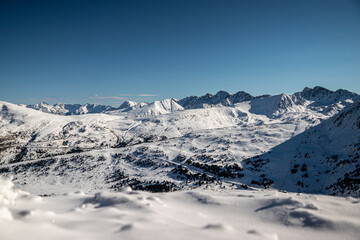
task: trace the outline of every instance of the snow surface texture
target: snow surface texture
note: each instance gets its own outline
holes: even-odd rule
[[[351,197],[345,198],[320,195],[287,193],[270,190],[201,190],[183,191],[171,193],[152,193],[140,191],[133,191],[127,188],[119,192],[101,192],[85,194],[82,192],[70,193],[54,196],[35,196],[25,192],[14,189],[11,181],[0,178],[0,239],[74,239],[215,239],[317,239],[358,239],[360,232],[360,200]]]
[[[332,91],[316,86],[291,95],[285,94],[254,97],[243,92],[232,94],[221,91],[215,95],[208,94],[201,97],[191,97],[180,100],[170,99],[148,103],[126,102],[118,109],[98,114],[88,114],[65,116],[52,114],[5,102],[0,102],[0,175],[5,176],[13,176],[13,182],[22,189],[37,194],[59,194],[80,190],[87,193],[96,190],[118,190],[128,186],[136,190],[144,190],[152,192],[163,192],[198,188],[217,187],[236,189],[258,187],[273,188],[295,192],[320,193],[359,197],[359,180],[360,128],[358,95],[345,90]]]

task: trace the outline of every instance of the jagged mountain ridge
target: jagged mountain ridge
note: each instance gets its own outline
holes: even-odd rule
[[[83,105],[77,104],[64,104],[60,103],[53,105],[42,103],[34,105],[27,105],[27,107],[49,113],[64,115],[77,115],[91,113],[110,113],[112,114],[129,112],[142,116],[165,114],[186,109],[190,109],[207,108],[215,106],[232,106],[235,104],[243,102],[250,102],[250,105],[254,105],[253,110],[257,115],[262,113],[258,109],[260,104],[260,108],[266,108],[266,102],[272,102],[271,111],[267,110],[261,114],[269,116],[273,114],[277,115],[287,109],[295,107],[298,110],[307,105],[314,108],[322,108],[321,111],[338,111],[339,107],[332,104],[340,103],[349,99],[357,99],[360,95],[346,90],[340,89],[336,91],[332,91],[322,87],[318,87],[310,88],[306,87],[303,91],[288,95],[289,94],[269,95],[264,95],[255,97],[243,91],[240,91],[234,94],[223,91],[219,91],[216,95],[208,94],[198,97],[196,96],[186,97],[180,100],[171,99],[167,99],[150,103],[129,101],[125,101],[123,104],[116,108],[111,106],[105,105],[87,104]],[[274,102],[275,98],[279,101]]]
[[[151,103],[144,103],[142,102],[138,103],[130,101],[127,101],[122,104],[119,109],[105,112],[106,113],[114,115],[119,114],[123,114],[132,115],[137,117],[141,117],[152,116],[170,113],[172,112],[184,110],[184,108],[180,105],[179,105],[175,99],[165,99],[161,101],[155,101]]]
[[[83,105],[79,104],[70,104],[58,103],[53,105],[45,103],[46,102],[41,102],[41,103],[33,105],[25,105],[29,108],[42,111],[43,112],[56,114],[61,115],[77,115],[93,113],[101,113],[103,112],[115,110],[116,108],[106,105],[90,104],[88,103]]]
[[[301,97],[307,100],[313,101],[313,105],[329,105],[343,100],[350,99],[358,97],[356,93],[348,91],[349,90],[339,89],[335,91],[332,91],[322,87],[316,86],[318,87],[311,88],[305,87],[303,91],[295,93],[294,95]]]
[[[243,91],[240,91],[235,94],[233,94],[223,91],[219,91],[217,94],[213,95],[209,94],[209,93],[203,96],[197,97],[195,96],[187,97],[178,101],[178,103],[186,109],[204,108],[209,107],[216,105],[218,105],[229,106],[239,102],[248,101],[252,100],[254,97],[247,93]]]

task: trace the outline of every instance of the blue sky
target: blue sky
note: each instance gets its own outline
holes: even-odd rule
[[[264,1],[215,1],[211,0],[197,1],[147,1],[79,1],[75,0],[29,1],[1,0],[0,5],[0,100],[26,104],[39,102],[96,103],[118,105],[125,100],[150,101],[172,97],[181,98],[191,95],[202,95],[209,92],[214,94],[220,90],[235,92],[242,90],[254,95],[283,93],[291,93],[302,90],[306,86],[313,87],[319,85],[334,90],[341,88],[360,93],[360,2],[355,0]]]

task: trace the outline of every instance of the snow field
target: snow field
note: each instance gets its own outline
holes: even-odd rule
[[[228,191],[198,190],[168,193],[153,193],[124,189],[120,192],[100,192],[93,194],[85,194],[81,192],[39,197],[14,189],[10,180],[0,179],[0,239],[7,239],[44,239],[185,239],[320,239],[358,239],[360,232],[360,201],[350,197],[346,198],[318,195],[286,193],[270,190],[234,190]]]

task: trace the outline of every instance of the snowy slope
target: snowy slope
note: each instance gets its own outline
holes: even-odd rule
[[[0,131],[1,163],[8,162],[17,162],[29,159],[37,159],[37,158],[51,155],[64,154],[72,151],[77,148],[90,149],[109,147],[116,144],[118,138],[111,130],[106,127],[106,122],[112,120],[121,118],[108,115],[86,115],[86,117],[76,116],[59,116],[52,114],[45,113],[17,105],[4,102],[0,102]],[[127,125],[127,121],[121,121],[123,125]]]
[[[271,180],[276,188],[296,192],[301,192],[324,193],[331,194],[360,196],[360,102],[356,102],[334,117],[314,127],[274,148],[268,153],[249,159],[245,161],[248,169],[251,174],[260,178],[253,180],[262,183]]]
[[[359,200],[352,198],[344,198],[316,195],[300,195],[275,191],[241,190],[196,190],[172,193],[150,193],[125,189],[118,193],[104,192],[98,192],[87,194],[80,192],[54,196],[37,196],[13,188],[11,182],[0,178],[0,239],[7,239],[99,239],[238,239],[269,239],[273,240],[284,239],[327,239],[358,239],[360,226],[359,213],[360,215]]]

